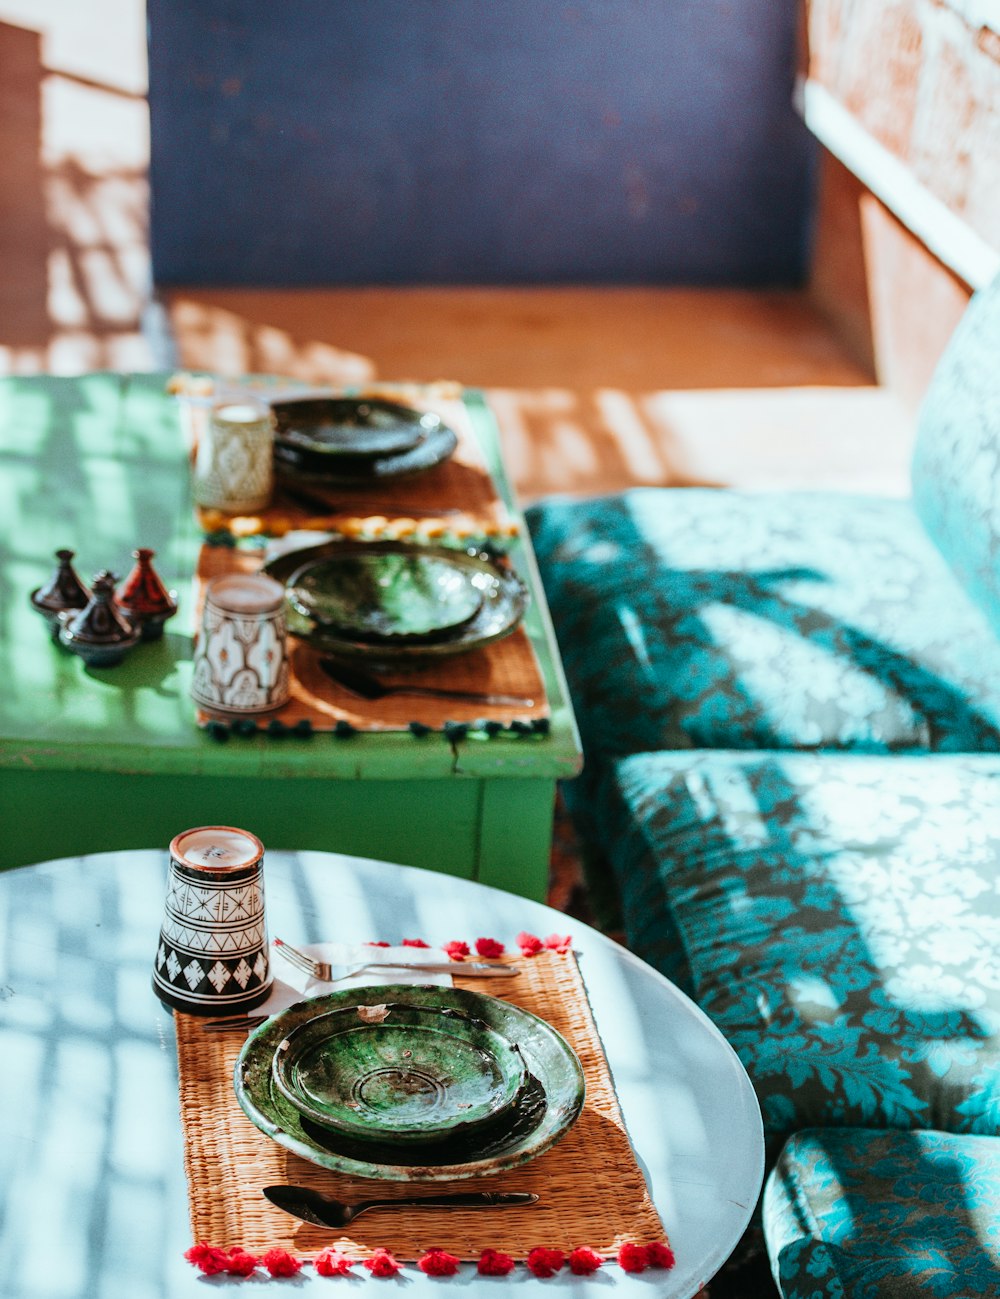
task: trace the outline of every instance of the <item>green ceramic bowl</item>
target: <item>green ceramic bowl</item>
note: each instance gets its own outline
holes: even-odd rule
[[[247,1117],[278,1145],[323,1168],[356,1177],[404,1182],[445,1181],[488,1176],[538,1157],[559,1140],[578,1119],[586,1099],[582,1065],[566,1040],[544,1020],[502,999],[463,989],[421,985],[376,985],[342,990],[299,1002],[265,1021],[248,1036],[234,1067],[234,1092]],[[527,1069],[526,1087],[517,1102],[495,1122],[473,1130],[467,1135],[413,1146],[395,1141],[354,1141],[308,1118],[292,1104],[274,1082],[273,1060],[281,1044],[294,1030],[324,1014],[348,1006],[374,1006],[392,1002],[421,1007],[448,1007],[481,1020],[509,1041],[517,1041]]]
[[[295,398],[272,402],[275,419],[275,440],[314,460],[332,457],[381,457],[402,454],[413,450],[442,424],[440,417],[398,403],[376,398],[348,397]]]
[[[298,1026],[277,1046],[273,1061],[274,1082],[283,1094],[306,1117],[353,1140],[417,1144],[447,1140],[498,1120],[517,1102],[526,1081],[525,1063],[517,1046],[479,1020],[449,1008],[392,1003],[376,1008],[353,1005],[322,1014]]]
[[[393,552],[350,551],[307,562],[287,580],[286,595],[293,608],[318,626],[361,639],[399,641],[429,639],[446,635],[471,622],[483,605],[483,595],[477,584],[478,574],[449,555],[429,555],[413,549]]]
[[[371,637],[366,639],[330,626],[322,626],[299,611],[286,594],[287,631],[311,643],[322,652],[345,658],[383,662],[401,667],[425,665],[441,657],[468,652],[504,638],[514,632],[523,617],[528,601],[527,588],[512,568],[479,551],[395,541],[363,542],[336,540],[280,553],[265,563],[262,571],[286,586],[304,567],[342,556],[384,558],[388,556],[411,556],[418,554],[426,559],[439,559],[464,570],[480,598],[480,606],[470,619],[431,635]]]

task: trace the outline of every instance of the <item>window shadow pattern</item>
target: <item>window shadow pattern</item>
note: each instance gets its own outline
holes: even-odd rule
[[[1000,910],[993,882],[1000,845],[1000,761],[993,756],[730,753],[636,754],[618,763],[601,806],[620,805],[608,824],[631,837],[614,852],[629,948],[684,986],[727,1037],[748,1070],[762,1108],[770,1167],[790,1135],[815,1126],[824,1159],[840,1180],[828,1196],[831,1240],[842,1234],[849,1256],[874,1251],[882,1280],[909,1266],[907,1232],[922,1213],[948,1241],[956,1240],[974,1275],[992,1274],[998,1261],[989,1217],[964,1205],[963,1195],[988,1194],[979,1163],[949,1167],[951,1134],[996,1137],[1000,1120],[1000,980],[996,977]],[[865,1129],[854,1144],[887,1132],[880,1157],[851,1154],[852,1130]],[[951,1288],[928,1285],[928,1294],[977,1294],[942,1263]],[[802,1174],[800,1192],[825,1198],[826,1182]],[[768,1245],[774,1260],[788,1234],[768,1227]],[[885,1213],[882,1238],[864,1216]],[[826,1242],[826,1221],[810,1231]],[[819,1294],[869,1293],[848,1287]],[[843,1267],[834,1260],[831,1275],[843,1280]],[[884,1183],[892,1174],[896,1205]]]
[[[995,1294],[1000,1286],[1000,1196],[1000,1149],[994,1138],[931,1132],[878,1132],[862,1129],[830,1130],[801,1132],[791,1139],[765,1191],[764,1210],[773,1268],[785,1299],[832,1299],[836,1295],[924,1295],[944,1299]]]
[[[611,761],[630,753],[704,748],[834,750],[857,752],[993,752],[1000,749],[1000,672],[994,634],[923,531],[908,501],[833,493],[747,493],[689,489],[642,488],[595,499],[551,496],[526,511],[582,739],[585,762],[583,776],[565,786],[565,799],[584,845],[583,864],[595,914],[607,929],[621,927],[619,908],[601,845],[610,841],[603,825],[602,784]]]

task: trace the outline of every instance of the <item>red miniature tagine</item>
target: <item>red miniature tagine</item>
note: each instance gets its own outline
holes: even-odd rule
[[[152,565],[155,552],[147,548],[138,548],[133,553],[136,563],[116,598],[117,605],[127,618],[140,629],[142,638],[148,641],[162,637],[164,622],[177,612],[177,604],[173,593],[168,592]]]

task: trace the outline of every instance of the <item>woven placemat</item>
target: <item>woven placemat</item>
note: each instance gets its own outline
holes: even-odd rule
[[[348,538],[409,540],[414,543],[511,536],[514,528],[485,462],[457,384],[387,385],[364,390],[367,395],[389,397],[439,414],[458,436],[456,451],[448,460],[424,473],[395,480],[368,482],[357,488],[329,488],[309,507],[278,487],[273,505],[252,518],[231,518],[216,511],[197,510],[199,521],[207,533],[223,531],[241,537],[259,535],[284,536],[290,531],[330,533]],[[406,730],[414,722],[439,732],[448,723],[535,721],[551,716],[540,668],[527,633],[520,627],[501,641],[427,664],[404,675],[423,685],[477,693],[505,694],[533,700],[530,705],[494,705],[452,699],[438,700],[399,694],[376,701],[360,700],[337,685],[319,668],[320,651],[292,636],[291,640],[291,696],[287,706],[263,719],[263,726],[273,720],[289,728],[306,721],[316,731],[332,731],[345,722],[357,731]],[[196,576],[194,626],[197,630],[206,581],[235,571],[254,572],[264,563],[260,551],[207,543],[201,549]],[[204,727],[221,718],[195,707],[197,723]]]
[[[539,664],[526,631],[520,625],[507,638],[473,650],[444,658],[417,670],[405,669],[390,679],[454,690],[511,695],[533,700],[532,705],[494,705],[451,699],[430,699],[408,695],[394,695],[375,701],[360,700],[336,684],[318,666],[323,654],[304,640],[290,636],[290,700],[284,707],[257,720],[264,727],[273,718],[290,727],[306,719],[315,731],[333,731],[340,720],[360,731],[405,730],[413,720],[438,731],[447,723],[487,719],[501,721],[548,718],[550,711]],[[260,552],[206,544],[201,547],[196,575],[195,616],[197,626],[207,581],[234,572],[257,572],[264,561]],[[199,725],[205,726],[216,717],[193,704]]]
[[[439,415],[458,437],[455,451],[447,460],[420,473],[393,478],[362,479],[355,486],[290,483],[278,477],[271,505],[253,514],[233,517],[213,509],[196,509],[197,518],[206,532],[227,532],[239,538],[264,534],[279,537],[291,529],[334,531],[376,539],[410,537],[431,540],[450,535],[487,538],[508,535],[513,526],[483,457],[458,385],[453,384],[383,385],[352,394],[387,398]],[[199,421],[189,421],[187,436],[193,452],[199,436]]]
[[[574,953],[546,952],[518,962],[522,971],[504,998],[544,1018],[570,1041],[581,1060],[588,1090],[581,1118],[554,1147],[525,1165],[487,1177],[418,1185],[356,1178],[317,1167],[272,1142],[246,1118],[235,1099],[232,1077],[244,1036],[204,1032],[197,1017],[175,1014],[179,1064],[179,1087],[193,1239],[228,1249],[238,1245],[256,1254],[277,1246],[307,1258],[333,1244],[354,1258],[368,1258],[377,1247],[387,1248],[401,1261],[415,1261],[429,1248],[440,1247],[466,1260],[478,1259],[483,1249],[494,1248],[521,1260],[537,1245],[569,1250],[585,1244],[606,1258],[614,1256],[622,1244],[666,1239],[630,1144]],[[304,1184],[346,1201],[477,1190],[535,1192],[540,1202],[524,1209],[376,1211],[357,1219],[344,1234],[298,1222],[270,1204],[260,1193],[263,1185]],[[456,986],[482,991],[482,983],[455,976]]]

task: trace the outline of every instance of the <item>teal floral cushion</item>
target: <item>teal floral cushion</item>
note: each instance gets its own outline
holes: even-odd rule
[[[1000,1293],[1000,1141],[992,1137],[960,1136],[934,1131],[910,1132],[834,1129],[803,1131],[790,1139],[765,1187],[762,1218],[772,1269],[783,1299],[979,1299]]]
[[[748,1070],[761,1104],[772,1157],[786,1136],[806,1126],[870,1126],[995,1134],[1000,1121],[1000,757],[714,753],[636,754],[621,761],[601,792],[606,851],[618,875],[626,942],[633,951],[682,985],[720,1028]]]
[[[913,501],[923,524],[975,600],[991,620],[994,630],[1000,634],[1000,281],[999,277],[973,298],[938,365],[922,406],[912,466]]]
[[[610,756],[663,749],[846,749],[864,751],[1000,751],[1000,647],[991,627],[930,541],[908,501],[834,493],[751,493],[695,489],[648,488],[588,501],[551,498],[529,509],[527,515],[581,733],[585,757],[596,777]]]

